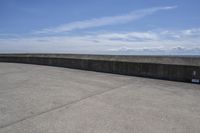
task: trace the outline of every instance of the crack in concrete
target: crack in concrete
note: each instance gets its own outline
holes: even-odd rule
[[[131,83],[127,83],[123,85],[122,85],[119,87],[112,88],[107,90],[98,92],[94,94],[90,95],[87,96],[77,100],[69,102],[70,103],[65,104],[52,108],[51,109],[40,112],[34,115],[28,116],[23,118],[19,120],[14,121],[10,123],[0,126],[0,130],[4,128],[9,127],[11,126],[19,123],[26,120],[31,119],[44,114],[47,113],[52,112],[58,110],[62,108],[66,108],[64,107],[68,106],[78,103],[82,101],[98,95],[105,94],[103,93],[109,92],[114,90],[119,89],[123,87],[128,86],[132,84],[132,81]]]

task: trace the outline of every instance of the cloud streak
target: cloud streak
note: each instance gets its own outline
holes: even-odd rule
[[[91,28],[104,26],[117,24],[121,24],[126,23],[137,20],[146,16],[162,10],[171,10],[177,8],[177,6],[167,6],[163,7],[157,7],[140,10],[134,11],[127,14],[115,16],[105,17],[99,18],[95,18],[87,20],[73,22],[61,25],[56,27],[43,29],[35,32],[33,33],[37,34],[53,34],[67,32],[75,30],[77,30]]]
[[[46,36],[30,37],[18,38],[0,39],[1,48],[0,46],[0,52],[15,52],[20,52],[24,53],[28,52],[37,53],[41,52],[42,53],[72,53],[105,54],[181,54],[200,55],[200,48],[199,44],[200,40],[200,32],[199,28],[192,28],[194,29],[176,30],[163,30],[157,31],[135,32],[136,31],[128,32],[122,32],[92,33],[84,35],[66,36]]]

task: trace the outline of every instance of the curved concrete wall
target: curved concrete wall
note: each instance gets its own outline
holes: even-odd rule
[[[70,68],[87,70],[94,71],[111,73],[118,74],[137,76],[153,78],[169,80],[177,81],[190,82],[194,82],[199,83],[200,77],[200,57],[195,56],[191,57],[181,56],[134,56],[100,55],[92,55],[60,54],[0,54],[0,61],[3,62],[26,63],[33,64],[46,65],[64,67]]]

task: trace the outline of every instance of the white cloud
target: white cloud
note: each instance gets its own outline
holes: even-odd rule
[[[103,26],[117,24],[125,23],[139,19],[148,15],[150,15],[158,11],[165,10],[170,10],[176,8],[176,6],[167,6],[165,7],[157,7],[140,10],[132,12],[127,14],[116,16],[105,17],[99,18],[95,18],[87,20],[82,21],[78,21],[65,24],[61,25],[56,27],[43,29],[35,32],[37,34],[53,34],[57,33],[68,32],[74,30],[81,29],[85,29],[94,27],[98,27]]]
[[[200,47],[192,48],[187,48],[179,46],[175,47],[169,48],[168,49],[160,48],[138,48],[138,49],[123,47],[114,49],[110,49],[110,52],[108,53],[113,54],[130,55],[141,55],[139,54],[146,55],[200,55]]]
[[[120,40],[128,42],[133,42],[140,41],[138,42],[144,41],[155,40],[159,39],[158,38],[157,34],[156,34],[152,32],[129,32],[127,33],[113,33],[101,34],[95,37],[97,37],[97,38],[105,40],[105,39],[110,40],[116,40],[120,41]]]
[[[192,35],[192,36],[196,35],[200,35],[200,28],[194,28],[192,29],[188,29],[181,32],[185,35]]]
[[[167,53],[168,55],[170,50],[174,54],[200,54],[200,44],[199,46],[200,38],[200,31],[197,27],[192,29],[181,30],[175,31],[171,30],[169,31],[158,31],[136,32],[127,32],[95,33],[91,33],[86,35],[66,36],[52,36],[34,37],[14,38],[0,39],[0,52],[37,52],[35,53],[41,52],[48,53],[46,52],[57,53],[82,53],[105,54],[113,54],[111,53],[118,54],[135,54],[133,53],[141,54],[154,54],[158,53],[163,54]],[[185,31],[196,31],[194,32],[190,32],[190,34],[185,34]],[[175,38],[174,36],[180,36]]]

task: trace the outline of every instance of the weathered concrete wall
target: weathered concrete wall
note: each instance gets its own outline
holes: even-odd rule
[[[194,81],[198,82],[200,78],[200,57],[196,57],[166,56],[123,56],[101,55],[86,55],[64,54],[0,54],[0,62],[4,62],[27,63],[32,64],[46,65],[64,67],[77,69],[81,69],[85,70],[102,72],[119,74],[145,77],[161,79],[177,81],[188,82],[192,82],[192,79],[196,79]]]

